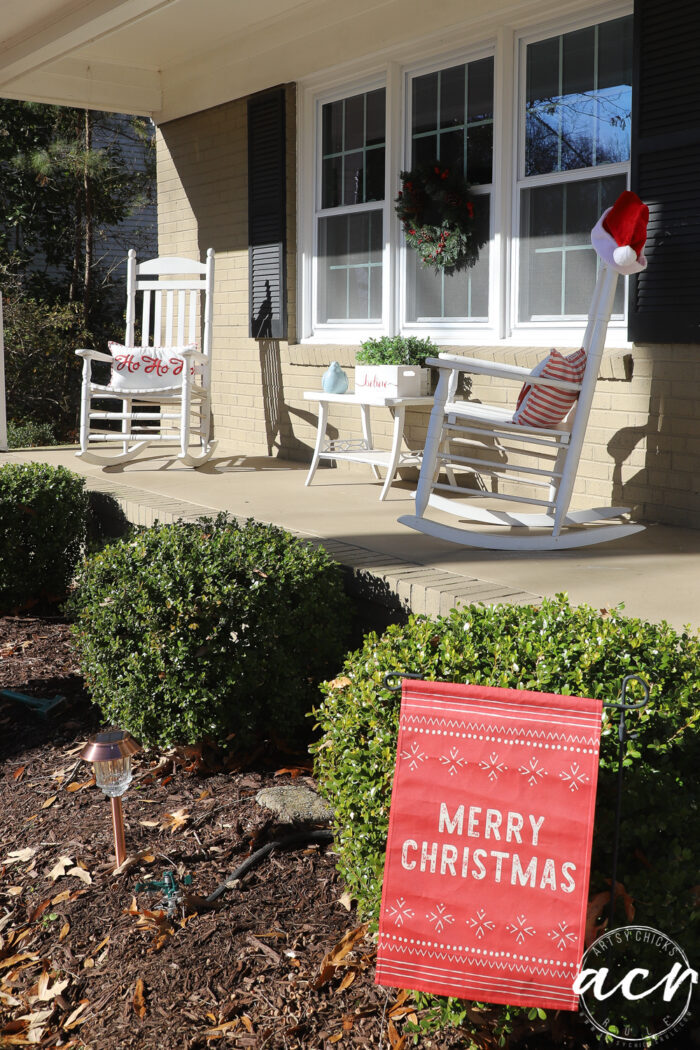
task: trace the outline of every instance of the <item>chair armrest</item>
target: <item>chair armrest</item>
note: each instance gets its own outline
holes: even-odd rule
[[[179,350],[177,356],[180,356],[186,359],[194,361],[198,363],[206,363],[209,359],[208,355],[193,349],[182,349],[184,350]]]
[[[485,361],[478,359],[448,354],[440,354],[438,359],[427,359],[426,365],[439,368],[448,368],[469,373],[485,375],[495,378],[520,382],[538,386],[547,386],[568,391],[580,391],[581,384],[533,375],[531,371],[524,367]]]
[[[92,349],[81,348],[75,351],[76,355],[84,359],[97,360],[112,364],[114,360],[112,356]]]

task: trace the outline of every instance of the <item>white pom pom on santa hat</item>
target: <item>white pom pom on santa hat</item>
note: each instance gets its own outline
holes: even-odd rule
[[[628,275],[640,272],[645,269],[647,264],[643,252],[646,239],[649,210],[636,194],[630,191],[624,191],[612,207],[605,211],[591,233],[592,244],[601,259],[620,273]]]

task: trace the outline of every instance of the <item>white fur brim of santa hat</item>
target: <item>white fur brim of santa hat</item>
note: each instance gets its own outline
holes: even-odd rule
[[[638,254],[630,245],[619,245],[603,225],[604,221],[613,209],[607,208],[591,232],[591,242],[597,253],[604,262],[622,275],[632,275],[643,271],[648,264],[642,249]]]

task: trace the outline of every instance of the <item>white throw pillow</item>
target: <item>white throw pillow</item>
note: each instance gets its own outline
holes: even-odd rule
[[[183,350],[196,350],[197,346],[193,344],[185,347],[126,347],[115,342],[108,342],[108,349],[114,360],[109,387],[116,392],[123,392],[148,389],[162,390],[180,387],[185,360],[181,355]],[[194,374],[195,367],[192,362],[190,374]]]

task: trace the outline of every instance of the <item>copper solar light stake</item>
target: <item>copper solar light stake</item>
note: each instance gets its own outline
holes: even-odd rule
[[[128,732],[116,729],[99,733],[88,741],[80,756],[83,760],[93,762],[97,786],[111,799],[112,818],[117,866],[122,864],[126,856],[122,806],[121,797],[127,790],[132,780],[131,755],[140,750],[140,746]]]

